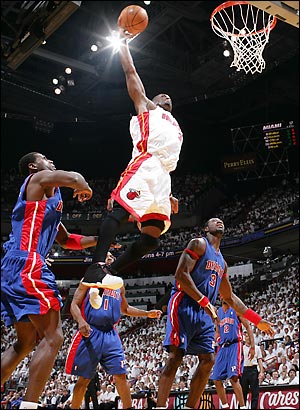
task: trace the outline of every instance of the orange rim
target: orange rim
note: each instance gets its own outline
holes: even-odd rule
[[[228,1],[221,4],[214,9],[212,13],[210,18],[211,24],[217,31],[221,31],[214,23],[214,18],[217,13],[231,6],[233,6],[245,4],[249,5],[251,4],[246,1]],[[257,31],[251,33],[241,34],[234,34],[229,32],[223,31],[225,33],[232,36],[239,37],[244,37],[254,35],[266,31],[268,26],[269,26],[269,31],[274,30],[272,29],[276,26],[277,20],[276,16],[272,16],[273,18],[270,25],[267,26]]]

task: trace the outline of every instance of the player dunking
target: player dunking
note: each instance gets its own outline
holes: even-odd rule
[[[170,227],[170,214],[178,212],[178,202],[171,194],[171,181],[170,172],[175,170],[180,154],[183,138],[181,130],[176,120],[171,113],[172,109],[172,100],[167,94],[159,94],[151,100],[147,97],[143,84],[135,68],[126,38],[119,51],[122,66],[124,71],[129,95],[134,104],[137,115],[130,120],[130,129],[133,145],[132,158],[111,195],[108,205],[109,213],[102,223],[97,246],[93,258],[93,264],[88,268],[83,281],[84,285],[91,286],[100,283],[107,272],[118,272],[152,250],[158,247],[160,235]],[[104,264],[105,258],[110,246],[123,223],[127,221],[131,214],[139,224],[141,235],[111,266],[111,270]],[[125,36],[121,29],[121,35]]]
[[[155,318],[160,318],[162,312],[158,310],[145,311],[129,305],[126,299],[124,287],[117,290],[104,289],[101,308],[94,310],[94,290],[87,287],[81,283],[75,292],[71,307],[71,311],[73,318],[78,322],[78,331],[74,336],[68,354],[66,362],[66,373],[79,376],[74,388],[71,408],[78,409],[82,401],[87,387],[95,372],[99,362],[108,374],[114,375],[115,383],[123,404],[124,409],[132,408],[132,404],[129,385],[126,379],[126,369],[124,352],[119,335],[115,328],[115,324],[120,320],[121,313],[129,316]],[[114,260],[109,252],[105,263],[109,264]]]
[[[92,236],[84,236],[73,234],[69,234],[61,222],[62,209],[63,205],[59,187],[68,187],[74,190],[73,196],[80,202],[88,200],[92,197],[92,190],[82,175],[76,172],[69,172],[56,169],[52,161],[48,159],[42,154],[35,152],[31,152],[22,157],[19,162],[19,169],[21,174],[28,175],[21,187],[19,196],[12,213],[12,232],[9,240],[4,246],[5,254],[1,262],[1,313],[6,326],[14,325],[17,335],[17,341],[1,356],[1,385],[7,380],[22,359],[35,348],[38,338],[40,341],[30,363],[29,372],[29,383],[22,403],[20,408],[37,408],[39,397],[51,372],[57,352],[63,341],[63,337],[60,318],[60,309],[62,305],[62,300],[56,284],[54,275],[46,264],[45,258],[55,240],[67,249],[81,249],[96,245],[96,238]],[[112,280],[113,285],[119,280],[113,275]],[[103,282],[109,282],[109,275]]]
[[[175,274],[175,283],[168,306],[168,315],[164,345],[169,352],[169,356],[160,378],[157,402],[157,408],[165,408],[167,399],[178,368],[185,354],[197,355],[199,359],[199,364],[192,378],[186,408],[195,408],[196,404],[200,398],[204,390],[214,363],[214,350],[213,346],[214,336],[214,324],[212,319],[217,317],[213,306],[219,292],[227,303],[236,310],[238,314],[252,322],[260,329],[271,335],[275,333],[270,323],[264,320],[252,310],[247,308],[241,300],[234,294],[227,276],[227,265],[219,249],[224,227],[223,222],[217,218],[211,218],[205,226],[206,237],[196,238],[191,240],[181,256]]]

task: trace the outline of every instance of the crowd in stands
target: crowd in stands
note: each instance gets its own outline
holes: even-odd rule
[[[232,201],[223,205],[214,213],[224,221],[226,230],[222,238],[225,240],[229,238],[240,238],[243,236],[271,226],[279,223],[299,219],[299,193],[292,184],[288,184],[277,187],[271,187],[261,194],[257,195],[252,194],[247,197],[239,199],[237,197]],[[191,238],[200,236],[203,229],[200,225],[191,227],[184,227],[177,229],[171,229],[161,237],[160,251],[173,251],[184,248],[187,243]],[[139,234],[130,233],[122,235],[118,235],[116,239],[118,243],[122,244],[131,242],[137,238]],[[53,252],[57,251],[62,255],[77,254],[73,251],[63,251],[59,250],[54,247]],[[85,249],[83,254],[90,255],[93,253],[93,249]]]
[[[86,178],[93,191],[93,196],[91,200],[80,203],[73,196],[72,190],[64,188],[61,189],[64,201],[64,213],[102,213],[106,208],[107,200],[118,181],[116,177],[104,178],[99,177],[97,178]],[[200,195],[213,185],[219,182],[219,178],[211,174],[191,175],[190,174],[183,176],[173,176],[172,181],[172,187],[173,195],[178,198],[180,202],[181,212],[187,212],[193,210]],[[1,172],[1,202],[3,206],[2,210],[11,211],[16,201],[20,187],[24,180],[24,177],[20,176],[14,168],[7,172]]]
[[[218,209],[214,210],[214,214],[224,221],[226,228],[223,239],[241,238],[245,235],[253,233],[276,224],[299,218],[299,182],[297,178],[289,179],[283,178],[280,183],[259,193],[244,195],[235,195]],[[191,211],[202,193],[207,189],[218,182],[218,178],[208,174],[197,176],[187,175],[183,177],[173,177],[173,193],[179,200],[180,212],[187,209]],[[64,203],[64,214],[71,212],[102,212],[105,208],[107,199],[116,182],[115,178],[99,178],[89,181],[94,191],[93,198],[89,201],[81,203],[73,199],[71,190],[66,189],[63,193]],[[190,227],[182,227],[178,229],[172,229],[162,236],[159,250],[170,251],[182,249],[191,238],[199,236],[202,230],[202,225]],[[2,210],[11,210],[17,196],[18,190],[22,180],[15,170],[8,173],[2,174]],[[79,255],[90,256],[94,253],[94,248],[77,251],[64,250],[54,245],[52,249],[52,255],[56,253],[60,256],[75,256]],[[126,244],[136,239],[139,233],[128,233],[117,236],[116,240],[126,248]],[[116,257],[121,250],[115,251]],[[5,235],[2,241],[7,239]]]
[[[292,184],[288,184],[277,187],[271,187],[260,195],[251,195],[242,202],[237,198],[235,202],[224,206],[218,213],[218,216],[225,221],[227,226],[224,239],[231,237],[239,237],[282,222],[285,222],[299,213],[299,192]],[[236,219],[240,222],[235,223]]]
[[[264,378],[260,380],[260,385],[299,385],[299,296],[298,292],[299,264],[299,257],[289,255],[289,261],[284,272],[274,280],[266,283],[264,289],[253,291],[243,301],[265,318],[273,322],[276,333],[272,339],[254,327],[255,343],[261,347],[265,372]],[[132,394],[148,396],[149,403],[155,403],[155,399],[160,375],[166,361],[167,355],[162,345],[165,329],[166,315],[159,319],[134,318],[125,316],[121,318],[117,326],[126,353],[128,377]],[[64,365],[66,356],[72,337],[76,330],[76,323],[70,318],[63,321],[65,341],[58,354],[52,374],[46,385],[40,400],[41,406],[51,408],[70,408],[72,393],[77,377],[64,374]],[[2,408],[18,408],[27,383],[28,367],[32,355],[30,354],[20,363],[2,392]],[[197,357],[186,355],[178,370],[172,387],[174,391],[185,390],[189,388],[191,377],[198,363]],[[107,375],[100,365],[97,370],[101,388],[97,393],[97,400],[100,408],[105,408],[101,403],[113,402],[118,394],[113,377]],[[2,325],[1,351],[3,351],[11,345],[15,336],[14,330],[6,328]],[[212,380],[206,387],[213,387]]]
[[[271,187],[260,194],[253,194],[243,197],[236,196],[230,201],[224,204],[217,210],[213,213],[224,221],[226,227],[223,240],[235,238],[240,238],[245,235],[256,232],[261,229],[266,228],[284,222],[299,219],[299,192],[292,183],[287,182],[275,187]],[[178,229],[171,229],[162,236],[159,250],[166,251],[173,251],[183,249],[187,242],[192,238],[200,235],[203,229],[200,225],[191,227],[182,227]],[[63,250],[58,245],[54,245],[51,252],[55,256],[76,256],[80,255],[89,256],[93,254],[94,250],[93,248],[77,251]],[[123,249],[126,249],[126,244],[131,242],[139,236],[139,233],[128,233],[116,236],[117,243],[123,244]],[[114,252],[117,257],[122,250],[115,249]],[[110,188],[113,184],[106,180],[106,182]],[[192,177],[191,182],[196,183]],[[190,179],[187,175],[186,181]]]

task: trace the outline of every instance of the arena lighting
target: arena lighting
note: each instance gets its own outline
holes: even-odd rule
[[[65,69],[65,73],[67,74],[71,74],[72,72],[71,68],[70,67],[66,67]]]
[[[146,5],[150,5],[151,3],[151,1],[144,1],[145,6]]]
[[[96,52],[98,50],[98,46],[95,44],[93,44],[93,46],[92,44],[90,48],[92,52]]]
[[[223,52],[223,54],[225,57],[229,57],[230,55],[230,51],[227,49],[226,48]]]
[[[54,93],[58,95],[59,95],[63,92],[65,91],[65,87],[63,85],[59,85],[54,88]]]
[[[57,78],[53,78],[52,81],[53,84],[56,85],[57,85],[59,81],[58,80]]]
[[[6,60],[8,67],[14,70],[18,68],[32,53],[36,49],[55,31],[80,7],[82,1],[62,1],[60,2],[39,2],[32,12],[27,16],[28,20],[31,18],[27,25],[24,29],[20,37],[13,39],[13,44],[17,43],[17,46],[11,51]],[[51,3],[55,8],[51,10],[47,10],[47,3]]]
[[[120,47],[122,43],[122,40],[119,35],[118,32],[114,31],[112,31],[111,36],[106,37],[106,40],[108,40],[110,44],[111,47],[113,47],[113,51],[115,52],[119,51]]]

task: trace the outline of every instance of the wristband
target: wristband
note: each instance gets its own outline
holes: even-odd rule
[[[74,234],[70,234],[66,242],[66,249],[79,250],[83,249],[83,247],[81,244],[81,238],[83,238],[83,235]]]
[[[210,303],[208,298],[206,296],[202,296],[202,298],[200,298],[197,302],[201,307],[205,307]]]
[[[253,309],[248,308],[243,316],[243,317],[251,322],[256,326],[262,319],[262,317],[252,310]]]

